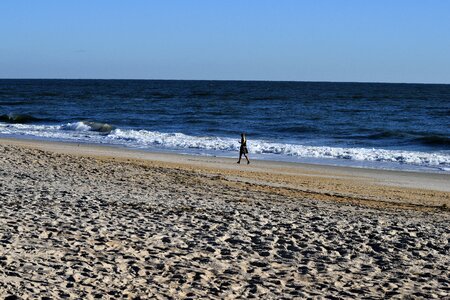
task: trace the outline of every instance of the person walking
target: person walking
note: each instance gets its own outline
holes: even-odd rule
[[[244,155],[247,161],[247,164],[251,164],[250,163],[248,156],[247,157],[248,152],[247,145],[247,141],[245,133],[241,133],[241,138],[240,145],[241,143],[240,148],[239,159],[237,163],[240,164],[241,159],[242,155]]]

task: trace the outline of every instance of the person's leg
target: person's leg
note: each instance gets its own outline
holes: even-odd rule
[[[247,154],[244,153],[244,155],[247,161],[247,164],[250,164],[249,158],[248,158]]]
[[[239,157],[239,159],[237,163],[240,164],[241,159],[242,155],[242,152],[240,152]]]

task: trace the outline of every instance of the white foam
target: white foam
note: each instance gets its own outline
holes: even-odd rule
[[[177,150],[196,149],[202,151],[217,151],[234,153],[239,150],[239,139],[221,137],[193,136],[180,133],[166,133],[157,131],[114,129],[107,135],[92,131],[90,126],[82,122],[77,122],[64,125],[43,125],[9,124],[0,123],[0,134],[33,136],[53,139],[97,143],[106,143],[146,149],[153,148]],[[274,155],[281,155],[287,157],[341,159],[359,161],[382,162],[390,162],[420,166],[435,167],[445,171],[450,170],[450,151],[430,152],[359,148],[353,148],[318,146],[306,146],[297,144],[277,143],[261,140],[249,140],[248,145],[250,153],[263,155],[267,154]]]
[[[292,156],[314,158],[321,158],[344,159],[362,161],[369,161],[392,162],[418,165],[429,166],[446,166],[450,165],[450,153],[436,153],[412,151],[359,148],[348,148],[317,146],[308,146],[293,144],[276,143],[259,140],[254,140],[249,142],[249,152],[256,154],[277,154],[287,156]],[[136,147],[160,146],[175,149],[192,149],[220,151],[238,151],[240,145],[238,139],[214,137],[202,137],[186,135],[181,133],[163,133],[155,131],[139,130],[141,131],[115,129],[105,139],[112,140],[126,140],[131,143]]]
[[[197,149],[223,151],[234,151],[238,150],[240,145],[237,139],[214,137],[202,137],[186,135],[181,133],[164,133],[156,131],[136,130],[127,130],[115,129],[107,137],[108,140],[126,140],[138,146],[161,146],[174,149]]]
[[[61,129],[66,130],[84,131],[88,131],[92,130],[91,126],[90,126],[84,122],[80,121],[80,122],[71,123],[67,123],[67,124],[61,126]]]

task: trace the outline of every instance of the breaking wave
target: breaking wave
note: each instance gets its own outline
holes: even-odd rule
[[[104,133],[110,133],[114,128],[115,127],[111,125],[106,123],[102,123],[86,121],[79,121],[81,122],[69,123],[61,126],[62,131],[63,130],[85,131],[92,131]]]
[[[213,136],[196,136],[179,133],[168,133],[156,131],[123,129],[115,128],[109,124],[83,121],[61,125],[45,125],[11,124],[0,123],[0,134],[7,135],[16,135],[56,139],[66,141],[70,141],[119,145],[136,148],[149,149],[185,150],[194,149],[204,152],[211,152],[218,151],[233,154],[238,151],[240,145],[237,139]],[[317,146],[310,146],[286,143],[278,143],[262,140],[249,140],[248,145],[250,153],[263,155],[267,154],[303,158],[318,158],[363,161],[390,162],[445,169],[450,168],[450,155],[449,151],[431,152],[392,150],[369,148],[361,148]]]

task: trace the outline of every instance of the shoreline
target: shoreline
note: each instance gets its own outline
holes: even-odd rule
[[[382,170],[401,171],[423,173],[450,174],[448,155],[439,151],[435,152],[424,149],[395,149],[374,147],[318,146],[311,146],[296,144],[268,142],[261,140],[254,140],[258,153],[251,153],[252,158],[265,161],[270,161],[343,167]],[[135,129],[120,129],[116,134],[114,129],[107,135],[90,135],[86,132],[86,138],[79,136],[73,140],[72,132],[67,137],[63,135],[70,131],[63,130],[59,132],[62,127],[81,133],[81,129],[91,128],[93,132],[97,131],[97,126],[111,126],[108,124],[87,122],[83,121],[69,122],[64,125],[47,125],[53,129],[44,129],[45,134],[38,133],[29,135],[28,129],[20,134],[22,129],[16,128],[10,133],[9,124],[2,132],[0,139],[11,139],[50,142],[106,146],[155,153],[172,153],[185,155],[234,158],[236,150],[231,150],[235,146],[229,137],[215,142],[202,141],[202,137],[186,135],[186,141],[171,137],[167,138],[167,133],[154,132],[143,130],[142,137],[144,141],[126,142],[128,136],[133,141],[135,133],[140,136],[140,129],[137,133]],[[165,147],[150,146],[146,143],[146,134],[155,135],[149,142],[163,143]],[[197,143],[204,143],[199,149]],[[183,145],[178,149],[180,140]],[[225,150],[219,150],[223,146]],[[158,141],[159,137],[162,141]]]

